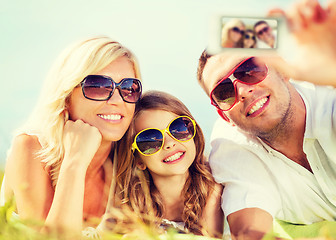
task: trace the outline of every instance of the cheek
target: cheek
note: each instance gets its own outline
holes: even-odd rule
[[[196,155],[196,146],[193,138],[192,141],[191,139],[188,143],[187,141],[188,144],[186,145],[188,153],[189,153],[188,156],[189,154],[190,158],[195,159]]]
[[[125,117],[130,119],[131,122],[131,118],[132,120],[134,115],[135,109],[135,104],[125,103]]]

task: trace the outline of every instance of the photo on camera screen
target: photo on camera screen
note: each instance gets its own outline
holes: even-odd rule
[[[261,52],[265,53],[275,51],[279,48],[280,36],[283,28],[282,19],[274,18],[243,17],[217,16],[212,19],[210,26],[210,33],[208,51],[214,53],[214,54],[223,51],[231,50],[238,51],[246,51]]]

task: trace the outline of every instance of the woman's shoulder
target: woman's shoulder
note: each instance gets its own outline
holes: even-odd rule
[[[21,147],[33,147],[39,145],[40,145],[39,140],[37,135],[33,134],[22,133],[14,137],[13,146],[19,145]]]
[[[7,159],[7,165],[11,165],[11,163],[18,164],[22,166],[30,165],[34,165],[33,161],[30,159],[38,159],[38,153],[42,148],[42,147],[37,136],[35,135],[24,134],[26,133],[15,136],[13,140],[11,149],[9,151]]]
[[[10,154],[28,154],[36,152],[41,150],[42,148],[39,139],[37,135],[31,135],[24,133],[14,137],[11,149]]]

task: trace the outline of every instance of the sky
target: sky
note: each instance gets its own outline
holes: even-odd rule
[[[217,118],[216,110],[210,105],[210,101],[197,82],[196,73],[198,59],[202,51],[208,46],[212,19],[214,15],[264,17],[271,8],[278,7],[287,10],[295,1],[289,0],[156,0],[49,0],[0,0],[0,27],[1,31],[0,58],[0,81],[1,85],[0,104],[1,113],[0,124],[0,168],[4,165],[7,151],[12,140],[14,130],[26,120],[33,108],[39,95],[40,88],[49,69],[60,51],[72,43],[81,39],[98,35],[106,35],[120,42],[133,51],[139,60],[144,90],[155,89],[169,92],[180,99],[188,107],[203,130],[206,140],[206,153],[210,150],[210,136],[213,123]]]

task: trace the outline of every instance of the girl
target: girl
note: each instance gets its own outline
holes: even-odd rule
[[[157,91],[146,92],[137,105],[133,122],[132,147],[134,153],[133,164],[133,175],[128,190],[128,202],[135,211],[142,214],[146,214],[153,211],[155,216],[159,218],[162,224],[171,224],[175,226],[180,226],[183,230],[197,234],[203,234],[213,236],[221,236],[223,229],[223,214],[220,207],[222,187],[215,183],[211,175],[208,164],[203,154],[204,150],[204,138],[201,129],[196,123],[191,114],[184,104],[176,98],[166,93]],[[141,175],[135,173],[142,170],[147,181],[141,181]],[[145,193],[147,188],[150,196]]]
[[[95,37],[78,43],[63,52],[48,76],[37,106],[30,119],[15,138],[7,160],[5,172],[5,180],[1,189],[5,200],[15,197],[18,216],[23,219],[39,220],[46,226],[51,226],[57,229],[64,230],[71,228],[74,232],[81,232],[83,221],[87,222],[95,218],[100,218],[105,211],[112,175],[112,159],[126,159],[125,150],[118,147],[118,142],[124,135],[134,115],[135,105],[141,94],[140,74],[138,64],[133,54],[126,48],[119,43],[107,37]],[[120,187],[123,180],[123,161],[119,160],[116,173]]]
[[[256,48],[256,37],[254,31],[250,29],[248,29],[245,31],[243,43],[244,44],[244,48]]]

